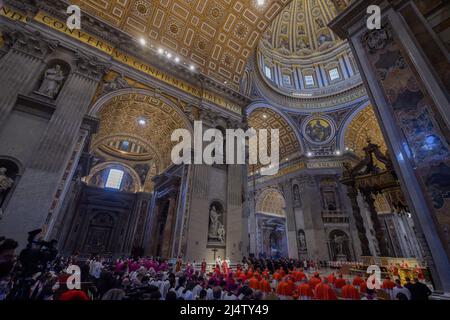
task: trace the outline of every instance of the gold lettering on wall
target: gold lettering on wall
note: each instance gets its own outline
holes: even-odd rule
[[[12,20],[19,21],[23,21],[21,22],[27,23],[27,16],[20,13],[7,8],[8,7],[3,6],[1,7],[0,8],[0,15],[8,18]]]
[[[110,44],[81,30],[70,30],[66,24],[54,18],[43,11],[39,11],[34,18],[34,20],[78,40],[79,41],[95,48],[107,54],[117,61],[151,76],[172,86],[199,98],[207,100],[221,107],[236,113],[242,114],[241,107],[215,94],[199,88],[179,79],[162,72],[158,69],[122,52]],[[27,22],[27,17],[21,14],[5,8],[2,8],[1,14],[10,19]]]

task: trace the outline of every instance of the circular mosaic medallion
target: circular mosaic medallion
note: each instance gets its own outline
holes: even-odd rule
[[[331,141],[335,134],[335,128],[331,120],[323,117],[316,116],[308,119],[303,127],[303,133],[306,139],[310,142],[316,144],[325,144]]]

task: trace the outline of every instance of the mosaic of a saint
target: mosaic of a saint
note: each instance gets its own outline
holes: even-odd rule
[[[308,123],[306,127],[305,132],[312,141],[318,143],[322,143],[329,139],[332,133],[332,131],[331,124],[327,121],[323,119],[313,119]]]

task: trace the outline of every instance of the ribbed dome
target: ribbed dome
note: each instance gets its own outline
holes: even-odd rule
[[[342,44],[327,26],[327,25],[337,14],[333,3],[329,0],[293,0],[274,21],[262,37],[262,44],[266,49],[271,49],[278,54],[286,56],[290,58],[298,57],[305,58],[326,52]]]
[[[346,41],[340,40],[327,25],[337,14],[335,6],[330,0],[293,0],[272,23],[262,37],[259,44],[257,54],[257,61],[262,76],[267,84],[278,93],[290,97],[302,99],[321,99],[320,104],[323,105],[323,100],[338,94],[342,95],[361,85],[361,79],[350,48]]]

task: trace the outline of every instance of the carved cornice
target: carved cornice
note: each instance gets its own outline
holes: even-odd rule
[[[105,61],[101,60],[95,56],[85,54],[81,51],[76,51],[76,64],[77,68],[76,72],[95,81],[100,81],[104,76],[110,69],[112,65]]]
[[[350,5],[333,20],[328,25],[340,38],[344,39],[349,38],[351,30],[357,26],[360,28],[366,27],[367,9],[368,5],[380,5],[382,12],[391,7],[398,7],[409,0],[373,0],[368,4],[368,0],[354,0]]]
[[[270,85],[267,82],[259,71],[254,71],[253,84],[259,94],[271,103],[283,108],[293,111],[301,111],[305,112],[314,111],[331,110],[339,108],[343,105],[351,103],[367,95],[367,93],[361,80],[359,75],[349,80],[352,84],[338,92],[329,92],[329,95],[308,98],[289,96],[276,90]],[[331,90],[331,88],[321,88],[324,90]]]
[[[138,44],[136,40],[129,35],[117,28],[113,27],[83,11],[82,18],[83,31],[98,37],[123,52],[129,54],[149,63],[161,69],[162,71],[171,73],[182,79],[224,95],[229,99],[238,104],[244,106],[250,103],[249,99],[227,85],[220,82],[206,75],[189,71],[186,67],[181,64],[177,64],[167,63],[167,59],[163,56],[157,53],[156,49],[144,48]],[[28,0],[24,1],[14,0],[5,0],[5,5],[31,15],[33,15],[40,10],[44,11],[64,22],[67,18],[66,8],[70,5],[69,1],[63,0]]]
[[[59,46],[59,42],[56,40],[50,39],[44,36],[38,31],[28,29],[27,26],[17,21],[15,27],[10,27],[5,25],[0,28],[5,44],[6,50],[11,49],[34,57],[40,59],[44,58],[47,54],[54,51]]]
[[[39,0],[3,0],[4,4],[10,8],[14,9],[23,13],[30,13],[34,14],[35,13],[39,10],[38,6]],[[59,1],[54,1],[57,2]]]

